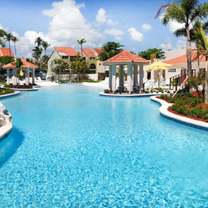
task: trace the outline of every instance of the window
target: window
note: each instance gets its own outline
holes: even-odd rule
[[[90,69],[96,69],[96,65],[92,63],[90,66]]]
[[[68,56],[62,56],[62,59],[68,59]]]
[[[98,64],[101,65],[101,63]]]
[[[95,57],[90,57],[90,60],[95,60]]]
[[[72,62],[74,61],[76,57],[75,56],[71,56],[70,59],[71,63]]]
[[[176,69],[169,69],[168,72],[176,72]]]

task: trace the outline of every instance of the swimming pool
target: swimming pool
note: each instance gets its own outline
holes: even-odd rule
[[[102,89],[83,86],[76,84],[62,84],[64,85],[40,88],[38,92],[25,92],[18,96],[1,100],[13,116],[14,129],[7,139],[3,140],[0,144],[0,207],[140,207],[208,207],[208,135],[206,131],[201,130],[180,124],[162,117],[158,112],[159,105],[147,98],[114,98],[102,97],[97,94]]]

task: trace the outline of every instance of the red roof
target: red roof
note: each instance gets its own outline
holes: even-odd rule
[[[75,51],[74,48],[70,47],[54,47],[54,49],[60,54],[58,55],[65,56],[76,56],[78,52]]]
[[[138,63],[149,63],[149,61],[141,57],[127,51],[128,50],[122,49],[124,50],[120,53],[112,57],[104,62],[105,63],[133,63],[131,62]]]
[[[187,56],[186,54],[181,56],[180,56],[176,58],[168,60],[169,61],[165,61],[165,63],[172,64],[183,63],[187,63]],[[192,52],[191,56],[191,60],[192,62],[196,62],[197,60],[196,61],[197,52],[195,51],[196,52]],[[206,60],[205,61],[205,56],[201,55],[200,54],[199,61],[201,62],[205,62]]]
[[[11,57],[14,57],[12,50],[8,48],[0,48],[0,57],[6,56],[10,56],[11,53]]]
[[[5,65],[1,68],[15,68],[15,66],[13,64],[9,63]]]
[[[94,53],[93,53],[91,49],[87,48],[83,48],[82,50],[86,56],[91,57],[96,57]]]
[[[34,68],[38,68],[38,66],[26,61],[27,60],[22,59],[21,60],[23,63],[22,67],[26,67],[24,68],[29,67]]]
[[[27,67],[34,68],[38,68],[38,66],[26,61],[27,60],[22,59],[21,60],[23,63],[24,64],[20,67],[27,68]],[[15,66],[11,63],[9,63],[5,65],[4,64],[3,68],[15,68]]]
[[[82,51],[75,51],[80,55],[78,56],[83,56],[81,52]]]
[[[101,48],[94,48],[94,49],[99,55],[101,53],[103,49]]]

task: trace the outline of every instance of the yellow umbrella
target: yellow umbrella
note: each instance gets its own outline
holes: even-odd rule
[[[144,66],[144,70],[158,70],[158,68],[156,67],[152,67],[148,69],[145,67]],[[160,70],[169,70],[169,68],[165,67],[160,67],[159,71]]]
[[[23,72],[24,71],[20,70],[20,76],[23,76]]]
[[[173,65],[169,64],[159,61],[158,61],[156,62],[155,62],[147,66],[145,66],[154,70],[159,70],[158,77],[158,87],[160,87],[160,70],[167,70],[170,68],[166,68],[171,66]]]

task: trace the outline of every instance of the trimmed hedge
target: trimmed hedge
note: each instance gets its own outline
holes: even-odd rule
[[[14,90],[12,89],[4,88],[0,88],[0,95],[9,94],[14,92]]]

